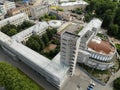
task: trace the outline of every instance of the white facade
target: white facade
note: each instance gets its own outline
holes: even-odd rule
[[[48,5],[44,6],[38,5],[37,6],[33,6],[31,9],[31,14],[33,18],[38,18],[48,13],[49,11],[49,6]]]
[[[4,5],[7,11],[11,9],[16,8],[15,2],[7,1],[6,2],[5,0]]]
[[[10,24],[19,25],[23,23],[23,21],[28,20],[29,20],[28,15],[25,13],[21,13],[13,16],[0,21],[0,28],[6,25],[6,24]]]
[[[79,46],[80,42],[79,44],[80,40],[80,39],[78,35],[74,35],[74,34],[68,32],[64,32],[61,37],[61,49],[60,53],[61,57],[60,56],[61,63],[62,63],[70,67],[69,72],[70,75],[73,76],[75,70],[77,59]]]
[[[114,56],[116,51],[114,45],[108,41],[106,41],[106,42],[102,40],[96,36],[97,33],[100,29],[102,23],[103,22],[98,19],[94,19],[90,21],[82,30],[83,31],[80,31],[78,35],[82,36],[81,37],[81,40],[79,49],[77,61],[80,63],[83,63],[88,66],[94,68],[102,70],[104,70],[108,69],[114,65],[114,60],[112,60],[113,56]],[[98,49],[101,48],[100,50]]]
[[[4,15],[8,13],[7,12],[6,9],[4,5],[0,4],[0,13]]]
[[[58,88],[60,88],[64,83],[67,79],[68,76],[67,75],[69,68],[69,67],[65,65],[60,63],[60,55],[58,54],[52,61],[36,52],[27,47],[22,44],[17,42],[13,39],[12,39],[8,36],[1,32],[0,33],[0,44],[3,49],[13,56],[19,59],[23,62],[25,63],[33,69],[45,77],[48,82],[49,82]]]
[[[41,35],[45,33],[47,28],[48,28],[49,24],[48,26],[47,22],[40,22],[35,25],[25,30],[24,30],[21,32],[11,37],[18,42],[26,41],[30,36],[34,34]]]

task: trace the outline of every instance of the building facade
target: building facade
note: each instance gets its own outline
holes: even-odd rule
[[[28,15],[25,13],[21,13],[13,16],[0,21],[0,28],[6,25],[6,24],[10,24],[19,25],[23,23],[23,21],[28,20],[29,20]]]
[[[11,9],[16,8],[15,2],[7,1],[6,2],[5,0],[4,5],[7,11]]]
[[[7,14],[6,8],[5,7],[3,3],[0,3],[0,13],[4,15]]]
[[[44,6],[38,5],[37,6],[33,6],[31,9],[31,14],[32,18],[38,18],[48,13],[49,11],[49,6],[48,5]]]
[[[78,53],[80,38],[79,37],[81,36],[73,34],[68,32],[64,32],[61,37],[61,53],[60,51],[61,58],[60,56],[61,63],[62,63],[70,67],[69,70],[69,74],[72,76],[74,73],[76,65]]]
[[[31,6],[27,5],[28,6],[24,5],[13,9],[8,10],[8,15],[11,16],[21,13],[25,13],[29,15],[27,16],[31,16],[31,11],[30,10]]]

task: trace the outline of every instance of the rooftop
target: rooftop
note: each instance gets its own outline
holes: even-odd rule
[[[11,37],[13,38],[13,39],[19,42],[23,41],[25,38],[27,36],[35,32],[36,33],[44,30],[45,29],[46,30],[47,29],[49,25],[48,26],[47,22],[38,22],[38,23],[31,27],[25,30],[24,30],[21,32]]]
[[[71,2],[61,3],[60,6],[70,6],[82,4],[83,5],[87,5],[88,3],[82,0],[74,2]]]
[[[59,54],[54,57],[56,58],[53,58],[53,61],[51,61],[47,58],[34,51],[26,46],[20,43],[18,43],[14,40],[13,40],[8,36],[1,32],[0,33],[0,43],[2,40],[2,43],[6,43],[8,49],[9,47],[15,52],[17,53],[15,54],[19,54],[19,55],[24,57],[25,58],[27,59],[21,59],[25,61],[24,62],[30,65],[34,65],[33,66],[32,68],[36,68],[36,70],[40,73],[42,72],[40,71],[41,69],[45,71],[51,75],[55,77],[53,78],[57,81],[59,81],[63,79],[63,78],[66,74],[69,68],[70,67],[64,66],[64,65],[60,63],[60,53],[57,53]],[[9,44],[10,43],[12,44]]]
[[[83,36],[88,30],[92,31],[94,27],[95,28],[98,30],[100,29],[102,22],[102,21],[96,18],[92,19],[79,33],[78,34],[78,35]]]
[[[104,54],[113,54],[115,51],[115,49],[113,45],[107,41],[102,40],[98,37],[94,37],[90,42],[89,40],[88,46],[88,50],[101,53]]]

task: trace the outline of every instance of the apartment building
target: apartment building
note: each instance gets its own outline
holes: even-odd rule
[[[11,24],[18,25],[22,24],[23,21],[28,20],[29,20],[28,15],[25,13],[21,13],[13,16],[0,21],[0,28],[6,25],[7,24]]]

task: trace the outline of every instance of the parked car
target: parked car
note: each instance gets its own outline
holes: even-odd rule
[[[87,89],[88,90],[93,90],[95,86],[95,85],[96,84],[91,81]]]

